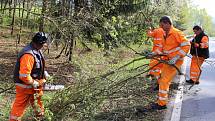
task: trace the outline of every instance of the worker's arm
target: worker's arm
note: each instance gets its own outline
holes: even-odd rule
[[[148,38],[149,37],[153,37],[154,39],[155,33],[154,31],[156,30],[148,30],[147,33]]]
[[[34,57],[30,54],[25,54],[21,57],[20,61],[20,65],[19,76],[20,80],[21,80],[27,84],[33,84],[34,81],[31,76],[31,72],[33,68],[34,62]]]
[[[177,51],[177,55],[179,55],[181,57],[187,56],[185,55],[189,52],[190,48],[190,42],[187,40],[182,32],[181,31],[178,35],[178,39],[176,40],[178,40],[180,44],[179,47],[180,45],[180,49],[181,50]]]
[[[208,48],[209,44],[208,41],[208,37],[207,36],[203,36],[203,37],[200,44],[200,48]]]

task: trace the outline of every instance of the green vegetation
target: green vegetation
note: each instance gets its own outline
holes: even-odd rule
[[[47,57],[47,68],[53,76],[52,83],[58,84],[59,83],[65,84],[67,88],[61,91],[46,93],[43,98],[45,103],[46,113],[45,121],[64,120],[78,121],[93,120],[99,121],[106,120],[141,120],[141,117],[144,121],[153,120],[162,120],[161,115],[157,112],[149,112],[140,116],[135,114],[135,110],[139,106],[145,107],[156,99],[156,93],[151,91],[155,82],[153,82],[145,78],[148,68],[148,60],[143,56],[135,54],[135,51],[140,52],[151,48],[152,44],[151,39],[146,37],[146,29],[158,27],[160,16],[167,15],[171,17],[175,27],[185,31],[186,35],[193,35],[192,27],[198,23],[210,36],[214,36],[215,28],[211,18],[204,9],[200,9],[191,5],[189,1],[185,0],[147,0],[76,0],[72,2],[68,0],[29,0],[21,1],[11,0],[12,2],[5,0],[1,0],[0,21],[1,27],[0,32],[0,41],[10,44],[3,44],[0,55],[1,69],[5,71],[0,74],[0,78],[2,82],[6,81],[9,86],[2,86],[0,89],[11,86],[12,78],[12,72],[16,55],[16,50],[19,50],[25,43],[31,39],[32,33],[39,30],[49,33],[49,50],[44,50]],[[0,94],[0,120],[7,120],[8,118],[12,97],[14,97],[13,91],[8,95]],[[23,118],[26,120],[36,120],[28,118],[33,116],[32,110],[29,110]],[[19,43],[16,47],[15,41]]]

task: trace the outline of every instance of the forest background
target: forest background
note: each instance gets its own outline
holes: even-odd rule
[[[43,31],[47,33],[49,40],[48,45],[43,51],[47,59],[47,69],[51,76],[48,82],[50,84],[60,84],[65,85],[66,89],[58,91],[45,93],[44,98],[46,113],[44,120],[69,120],[73,121],[78,120],[137,120],[162,120],[162,113],[156,112],[148,112],[140,115],[136,113],[137,107],[145,108],[151,102],[156,101],[156,92],[151,91],[152,85],[152,81],[146,79],[145,75],[148,71],[148,64],[149,60],[144,57],[144,52],[152,47],[152,39],[146,36],[146,31],[150,28],[154,28],[158,27],[160,17],[167,15],[171,17],[173,21],[173,25],[184,32],[188,38],[193,35],[192,27],[195,25],[200,25],[210,37],[215,36],[215,25],[212,17],[208,14],[206,10],[193,5],[190,0],[1,0],[0,3],[0,62],[0,120],[7,120],[9,116],[10,107],[15,95],[14,83],[12,79],[14,64],[16,60],[17,52],[25,45],[29,43],[34,33],[38,31]],[[32,110],[28,110],[23,120],[36,120],[35,118],[29,119],[29,117],[34,117]]]

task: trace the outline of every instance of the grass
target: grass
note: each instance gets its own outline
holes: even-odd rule
[[[109,118],[113,120],[120,120],[112,116],[116,115],[125,119],[136,120],[144,117],[142,116],[136,116],[135,111],[137,107],[143,108],[148,105],[156,99],[156,93],[151,92],[151,84],[152,82],[145,80],[143,73],[135,77],[138,74],[147,69],[143,67],[144,68],[135,69],[139,66],[148,62],[148,60],[142,59],[130,64],[124,68],[118,70],[118,68],[128,63],[129,62],[133,62],[134,58],[138,59],[141,56],[135,55],[132,51],[124,49],[123,47],[122,51],[119,49],[113,52],[110,56],[106,57],[103,56],[104,53],[93,50],[92,52],[74,56],[74,65],[78,66],[81,69],[73,74],[76,80],[75,85],[73,85],[69,88],[58,94],[53,98],[49,107],[52,112],[54,112],[55,116],[53,119],[66,120],[106,120]],[[149,115],[145,116],[144,120],[154,119]],[[83,100],[83,104],[79,104],[80,99]],[[92,82],[87,79],[92,78]],[[156,112],[151,112],[148,114],[155,113]],[[59,110],[60,106],[62,108]],[[157,118],[156,115],[154,118]],[[69,105],[65,107],[65,105]],[[114,71],[114,73],[111,72]]]
[[[155,111],[150,111],[139,114],[136,114],[135,110],[139,108],[143,109],[156,99],[156,92],[151,92],[152,81],[144,79],[144,74],[141,74],[133,78],[130,78],[144,71],[144,67],[136,69],[136,67],[149,62],[148,60],[142,59],[135,62],[119,70],[116,69],[142,56],[137,55],[132,51],[124,47],[111,51],[109,56],[104,56],[105,52],[92,46],[92,51],[84,53],[80,53],[82,49],[78,44],[74,51],[73,62],[67,62],[67,58],[64,54],[60,59],[53,59],[60,52],[53,47],[52,47],[48,56],[46,52],[44,53],[47,58],[47,68],[50,74],[54,76],[55,82],[53,83],[59,83],[66,84],[67,88],[60,92],[46,92],[43,98],[45,103],[46,111],[46,120],[55,120],[59,119],[71,121],[78,120],[84,121],[89,120],[103,121],[104,120],[123,120],[123,119],[131,121],[139,120],[148,121],[152,120],[159,121],[160,117],[162,114]],[[13,65],[15,62],[16,53],[14,45],[14,39],[9,37],[7,38],[1,36],[0,39],[10,44],[3,44],[0,50],[1,57],[0,59],[3,69],[7,75],[5,76],[0,73],[0,77],[4,77],[9,77],[6,83],[11,84],[12,80],[12,75]],[[8,119],[11,102],[14,97],[14,93],[10,93],[6,96],[1,94],[0,106],[4,107],[1,110],[5,115],[0,117],[0,120]],[[33,115],[31,110],[28,110],[23,118],[27,120]],[[108,73],[112,71],[116,71],[116,73],[110,75],[105,78],[101,78],[100,76]],[[91,86],[87,84],[89,78],[93,78],[97,77]],[[73,101],[73,103],[69,103],[68,108],[62,109],[63,106],[67,105],[68,101]],[[80,104],[76,98],[76,97],[80,97],[84,102]],[[131,47],[139,51],[142,49],[135,45]],[[18,46],[18,50],[23,46],[25,41],[24,41]],[[59,115],[60,110],[63,110],[63,115]],[[80,91],[80,89],[86,89],[86,91]],[[4,31],[5,36],[9,35]],[[77,91],[81,92],[75,95]],[[0,79],[4,82],[4,78]],[[4,99],[8,96],[8,100]],[[82,88],[85,84],[87,86]],[[8,103],[4,103],[6,100]],[[57,119],[56,116],[60,116]]]
[[[1,93],[0,97],[0,101],[1,99],[0,104],[0,110],[1,108],[0,113],[0,120],[3,121],[7,121],[9,117],[10,108],[12,103],[10,96],[11,95],[6,94],[2,95]]]

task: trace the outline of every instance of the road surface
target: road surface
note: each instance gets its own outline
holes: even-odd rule
[[[200,84],[198,85],[193,87],[189,90],[190,85],[187,85],[186,83],[184,90],[183,98],[181,110],[180,121],[215,121],[215,64],[214,65],[208,64],[209,63],[204,63],[202,67],[202,74],[200,78]],[[211,41],[210,39],[210,59],[209,57],[208,61],[214,61],[214,64],[215,62],[215,41]],[[189,72],[190,58],[187,65],[186,75],[187,73],[189,76]]]

